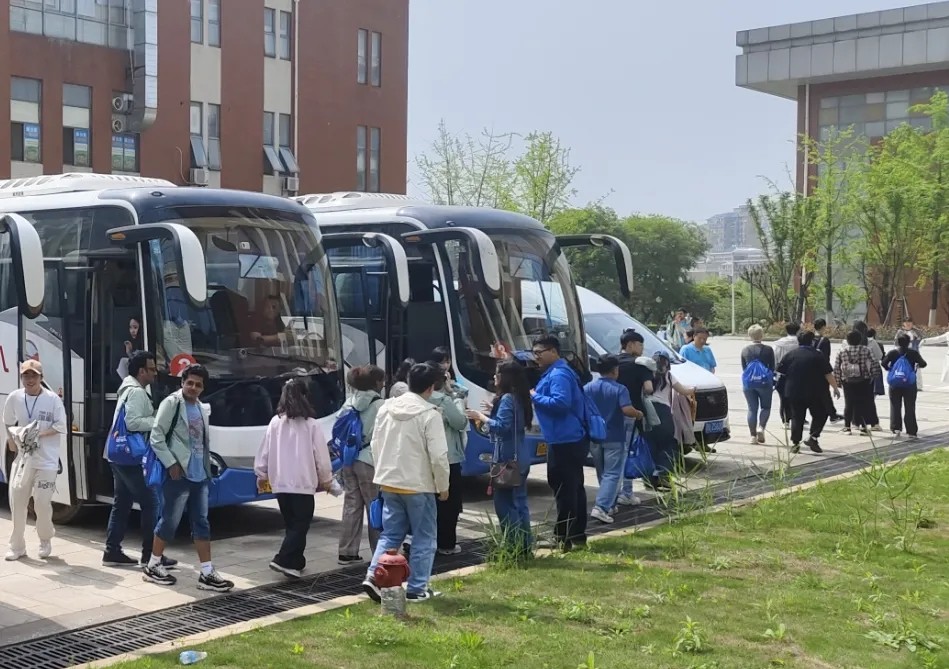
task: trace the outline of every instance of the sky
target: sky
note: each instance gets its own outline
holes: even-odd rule
[[[574,182],[578,206],[601,198],[622,215],[639,212],[662,214],[698,222],[736,207],[768,189],[764,177],[790,188],[789,168],[794,162],[795,102],[735,86],[735,33],[740,30],[920,4],[899,0],[410,0],[409,107],[409,192],[419,194],[413,158],[429,149],[441,119],[453,133],[478,134],[485,127],[501,132],[553,131],[571,151],[571,160],[580,170]]]

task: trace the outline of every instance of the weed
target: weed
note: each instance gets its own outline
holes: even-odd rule
[[[296,655],[301,655],[306,651],[303,645],[299,643],[294,643],[291,649],[291,654]]]
[[[784,623],[779,623],[776,628],[769,628],[764,632],[762,636],[769,639],[777,641],[783,641],[786,637],[787,629]]]
[[[403,624],[390,617],[376,617],[366,621],[360,632],[363,638],[368,644],[381,647],[390,647],[400,644],[402,640]]]
[[[651,615],[651,609],[648,605],[644,604],[636,607],[633,611],[634,615],[638,618],[643,619],[649,618]]]
[[[673,644],[673,656],[678,656],[684,653],[697,654],[707,650],[707,638],[704,632],[698,623],[687,616],[675,638]]]
[[[459,642],[462,647],[463,648],[470,651],[475,650],[483,646],[485,642],[484,637],[476,632],[470,631],[465,631],[460,635]]]
[[[594,652],[590,651],[585,661],[580,663],[576,669],[596,669],[595,656]]]
[[[724,556],[718,556],[707,566],[711,569],[718,571],[726,570],[732,568],[732,563],[730,559]]]
[[[565,619],[575,622],[588,623],[593,622],[596,615],[602,611],[602,607],[595,603],[591,604],[581,601],[571,601],[566,602],[561,608],[560,613]]]

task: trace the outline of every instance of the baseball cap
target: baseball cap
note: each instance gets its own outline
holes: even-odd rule
[[[20,374],[28,372],[33,372],[39,375],[43,374],[42,366],[40,362],[34,359],[30,359],[23,362],[20,366]]]

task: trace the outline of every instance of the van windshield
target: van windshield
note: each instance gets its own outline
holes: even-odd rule
[[[623,333],[628,329],[634,329],[644,337],[644,355],[651,357],[657,352],[662,351],[666,353],[674,363],[683,362],[682,358],[644,325],[627,314],[618,312],[614,313],[601,313],[593,314],[587,313],[583,316],[586,333],[605,350],[614,355],[620,353],[620,340]]]

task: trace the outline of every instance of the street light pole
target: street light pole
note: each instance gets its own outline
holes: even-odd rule
[[[735,264],[735,256],[733,250],[732,255],[731,278],[731,330],[732,334],[737,334],[736,323],[736,290],[735,283],[736,279]]]

